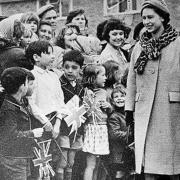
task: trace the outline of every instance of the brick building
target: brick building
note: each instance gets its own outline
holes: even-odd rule
[[[140,21],[140,16],[139,12],[141,5],[144,0],[0,0],[0,16],[8,16],[17,13],[31,11],[36,11],[40,7],[46,4],[46,3],[50,3],[54,4],[59,15],[59,28],[64,24],[65,18],[69,11],[74,9],[81,8],[85,10],[87,17],[89,21],[89,31],[91,34],[95,34],[97,24],[105,19],[109,18],[109,17],[113,16],[117,17],[121,19],[128,25],[133,28],[136,23]],[[180,30],[180,0],[165,0],[169,6],[171,13],[172,24]]]

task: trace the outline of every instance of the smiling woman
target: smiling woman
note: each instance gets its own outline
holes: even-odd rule
[[[178,174],[180,174],[180,159],[179,155],[180,149],[179,132],[180,126],[179,122],[180,116],[179,112],[180,104],[179,96],[180,92],[180,83],[179,79],[180,69],[176,67],[180,67],[180,48],[179,50],[180,43],[180,39],[176,30],[169,23],[169,18],[170,14],[167,6],[164,0],[147,0],[143,3],[141,12],[142,20],[146,30],[142,35],[140,41],[135,46],[132,53],[127,84],[127,92],[125,105],[125,109],[127,112],[128,117],[134,110],[135,150],[136,172],[140,174],[143,166],[145,176],[145,180],[153,179],[154,180],[161,178],[162,175],[169,175],[171,179],[179,179]]]
[[[104,38],[107,42],[107,44],[105,48],[102,52],[100,56],[100,62],[103,63],[107,62],[108,61],[114,61],[118,63],[122,70],[124,72],[128,65],[128,52],[121,48],[124,44],[127,37],[128,39],[128,36],[130,32],[130,28],[126,27],[120,20],[116,19],[109,19],[107,23],[104,28],[103,35],[103,40]]]

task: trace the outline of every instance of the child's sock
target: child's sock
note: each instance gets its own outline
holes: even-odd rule
[[[71,180],[72,176],[72,168],[66,168],[65,179],[66,180]]]
[[[62,169],[58,169],[58,170],[55,175],[55,180],[64,180],[64,170]]]

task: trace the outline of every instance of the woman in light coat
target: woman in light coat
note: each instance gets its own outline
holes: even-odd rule
[[[169,11],[166,4],[163,0],[160,1],[156,0],[148,0],[143,3],[141,13],[146,31],[142,36],[140,42],[136,44],[132,53],[127,84],[127,92],[125,108],[126,111],[134,111],[135,131],[135,148],[136,168],[136,172],[140,174],[144,166],[145,179],[156,179],[162,175],[170,175],[171,178],[175,179],[179,179],[178,174],[180,174],[180,47],[180,39],[176,30],[171,27],[168,23],[170,19],[169,16]]]

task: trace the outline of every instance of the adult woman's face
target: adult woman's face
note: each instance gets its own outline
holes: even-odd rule
[[[78,15],[72,19],[72,23],[78,26],[79,26],[80,31],[85,29],[86,20],[85,19],[85,15],[84,14],[80,14]]]
[[[125,41],[124,31],[120,30],[113,30],[109,32],[109,43],[113,46],[118,48],[119,47],[123,46],[123,45]]]
[[[71,48],[72,46],[72,44],[77,37],[78,32],[77,31],[75,28],[68,28],[65,32],[64,39],[66,49],[67,48]]]
[[[151,8],[145,8],[142,13],[142,15],[143,23],[145,27],[149,33],[156,34],[163,31],[164,29],[163,23],[164,19],[160,16]]]

